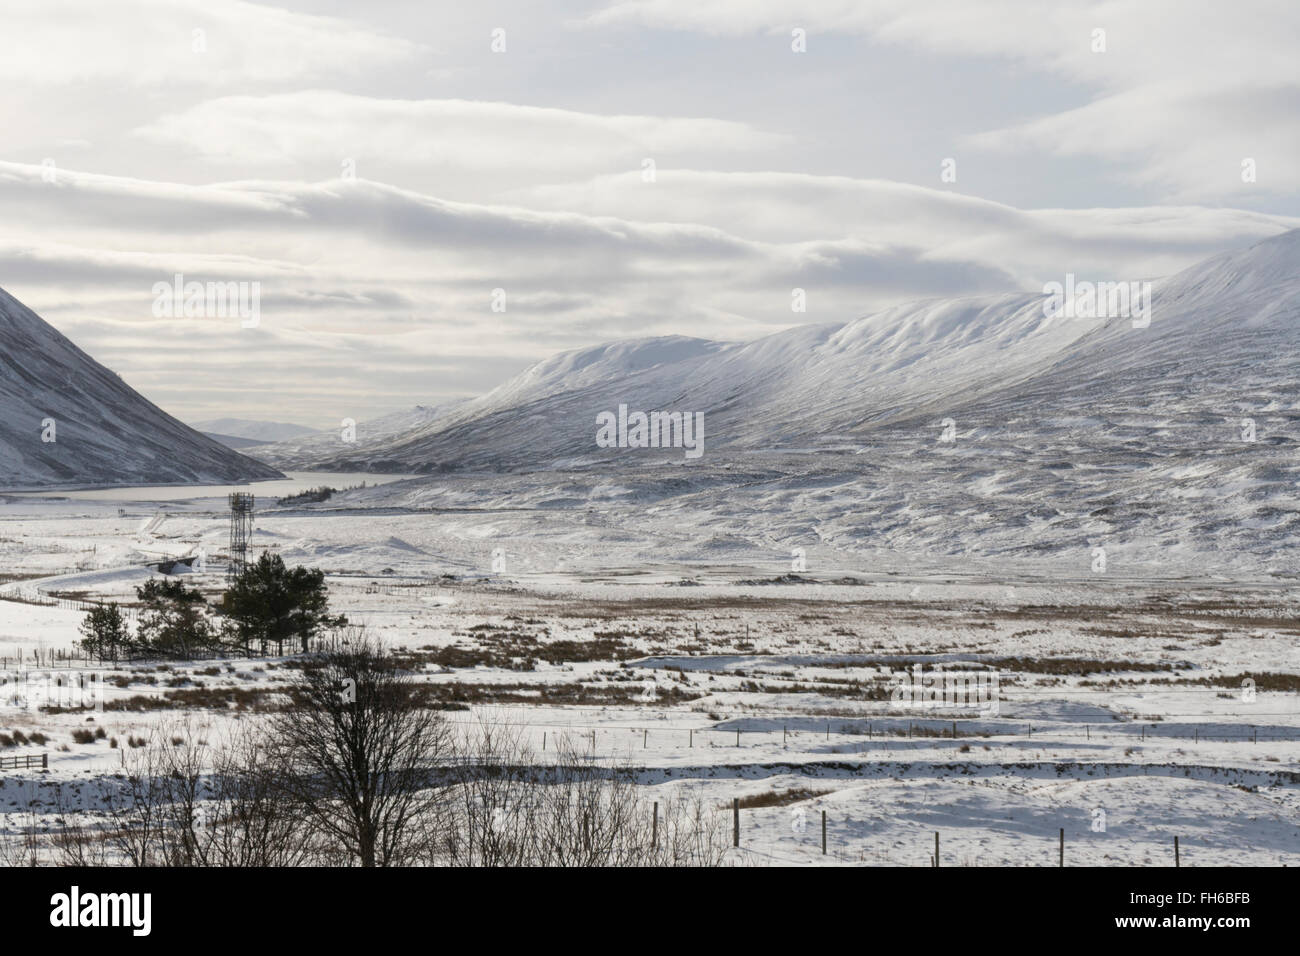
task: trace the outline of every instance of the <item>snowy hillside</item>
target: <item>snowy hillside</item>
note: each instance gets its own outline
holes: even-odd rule
[[[286,468],[308,467],[321,460],[345,460],[355,462],[357,467],[348,469],[401,473],[404,469],[397,463],[388,463],[383,450],[396,439],[418,431],[440,419],[459,403],[436,406],[423,405],[362,422],[341,421],[339,428],[257,446],[252,452],[261,460]]]
[[[418,449],[426,440],[437,444],[474,430],[474,423],[488,422],[533,433],[532,439],[545,438],[548,428],[539,429],[530,417],[514,418],[516,411],[551,397],[560,400],[576,391],[615,388],[632,375],[671,376],[674,369],[691,366],[694,361],[724,352],[730,345],[677,335],[650,339],[625,341],[562,353],[537,364],[483,396],[468,401],[420,407],[357,424],[354,442],[343,439],[343,430],[258,448],[257,456],[280,467],[314,468],[322,462],[348,462],[348,471],[428,472],[461,465],[459,460],[425,459]],[[492,461],[493,449],[487,448],[489,467],[508,467],[506,460]],[[428,464],[417,468],[409,463],[428,460]]]
[[[796,327],[746,344],[728,344],[676,337],[622,342],[555,356],[494,390],[409,431],[342,451],[337,442],[318,445],[320,458],[293,457],[294,465],[432,473],[462,468],[501,470],[575,466],[617,457],[624,466],[681,458],[680,452],[597,448],[596,415],[626,405],[630,410],[703,412],[707,453],[863,445],[883,426],[937,430],[945,417],[994,427],[1014,417],[1021,432],[1052,432],[1063,421],[1109,409],[1109,416],[1087,441],[1121,445],[1135,415],[1157,429],[1189,427],[1180,440],[1200,443],[1207,422],[1291,408],[1291,386],[1285,370],[1298,345],[1296,268],[1300,265],[1300,232],[1290,232],[1154,283],[1150,327],[1136,328],[1129,318],[1092,319],[1048,317],[1041,292],[934,301],[897,307],[844,324]]]
[[[118,375],[97,363],[29,309],[0,289],[0,487],[43,487],[78,484],[125,484],[236,481],[280,477],[276,469],[243,456],[174,419],[126,385]]]

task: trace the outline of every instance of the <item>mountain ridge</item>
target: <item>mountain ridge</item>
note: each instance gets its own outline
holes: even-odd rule
[[[1236,252],[1222,254],[1166,279],[1152,280],[1151,326],[1137,329],[1129,318],[1073,319],[1046,315],[1044,293],[1012,293],[929,300],[892,307],[848,322],[797,326],[745,343],[725,343],[679,336],[624,340],[557,354],[537,364],[478,399],[472,399],[406,433],[393,433],[360,454],[331,441],[316,447],[317,458],[286,458],[277,444],[258,449],[270,461],[331,470],[382,470],[435,473],[461,469],[499,471],[598,465],[618,452],[595,447],[595,416],[625,403],[630,409],[704,412],[710,448],[733,452],[824,444],[885,427],[937,427],[937,418],[996,403],[997,396],[1048,391],[1076,395],[1084,383],[1140,367],[1148,377],[1177,367],[1195,375],[1188,349],[1199,362],[1215,340],[1233,331],[1237,348],[1252,352],[1271,327],[1294,355],[1295,324],[1277,327],[1277,317],[1295,306],[1300,268],[1300,230],[1293,230]],[[671,458],[670,452],[640,450],[648,457]]]

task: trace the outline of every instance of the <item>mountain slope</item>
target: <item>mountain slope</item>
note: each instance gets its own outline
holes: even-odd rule
[[[0,290],[0,488],[45,487],[60,485],[225,482],[281,477],[277,469],[243,456],[174,419],[130,388],[115,374],[92,359],[15,298]]]
[[[1287,233],[1154,283],[1151,326],[1136,329],[1129,318],[1075,319],[1044,315],[1044,295],[1028,293],[931,301],[900,306],[840,325],[799,326],[750,343],[728,344],[679,337],[621,342],[559,355],[423,426],[342,455],[337,448],[297,465],[430,472],[464,469],[512,470],[594,464],[617,456],[625,464],[681,458],[680,451],[600,449],[595,442],[597,414],[626,405],[630,410],[703,412],[708,452],[732,452],[861,444],[875,430],[898,427],[937,429],[942,418],[966,419],[976,414],[1023,417],[1025,402],[1042,411],[1069,417],[1111,403],[1115,415],[1167,400],[1174,415],[1189,382],[1200,383],[1198,421],[1217,408],[1220,419],[1236,410],[1259,384],[1289,402],[1285,370],[1300,346],[1300,324],[1295,321],[1300,265],[1300,231]]]

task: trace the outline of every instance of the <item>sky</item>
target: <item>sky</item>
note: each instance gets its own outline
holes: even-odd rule
[[[1294,67],[1300,8],[1293,0],[1074,2],[1023,0],[645,0],[297,2],[282,6],[227,0],[4,0],[0,51],[0,284],[150,399],[186,422],[233,416],[323,427],[482,393],[555,352],[625,338],[677,334],[730,341],[752,339],[801,323],[843,323],[903,300],[1033,290],[1060,279],[1131,280],[1166,275],[1300,224],[1300,71]],[[158,287],[176,280],[256,287],[259,319],[160,308]]]

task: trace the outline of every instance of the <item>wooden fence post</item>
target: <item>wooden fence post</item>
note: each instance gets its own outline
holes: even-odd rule
[[[652,839],[652,848],[657,848],[658,811],[658,802],[656,801],[653,805]]]
[[[939,845],[939,832],[935,831],[934,867],[940,866]]]
[[[1179,839],[1176,835],[1174,838],[1175,860],[1175,866],[1180,868],[1180,856]]]
[[[733,797],[733,847],[739,847],[740,833],[739,799]]]
[[[827,823],[826,810],[821,810],[821,824],[822,846],[822,854],[826,856],[827,850]]]
[[[1059,831],[1059,866],[1064,867],[1064,830],[1062,826]]]

